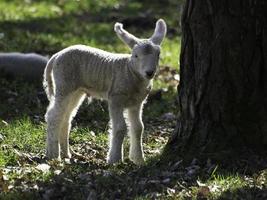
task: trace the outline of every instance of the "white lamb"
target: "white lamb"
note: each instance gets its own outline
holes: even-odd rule
[[[52,56],[47,65],[44,74],[44,85],[48,97],[50,101],[46,114],[47,128],[47,157],[50,159],[55,158],[59,159],[62,157],[67,158],[71,157],[69,146],[69,134],[71,126],[71,122],[84,98],[88,96],[104,99],[108,101],[109,111],[112,124],[112,132],[110,136],[110,147],[107,159],[108,164],[114,163],[123,160],[123,140],[128,129],[122,112],[127,111],[129,122],[130,149],[129,158],[136,164],[140,165],[144,163],[144,157],[142,143],[142,135],[144,127],[142,120],[142,108],[145,100],[152,87],[152,80],[157,70],[160,52],[160,45],[166,33],[166,25],[163,19],[157,20],[155,31],[151,38],[147,39],[139,39],[126,31],[121,23],[115,23],[114,29],[120,39],[128,45],[132,50],[132,54],[119,54],[111,53],[98,49],[81,45],[77,45],[66,48]]]

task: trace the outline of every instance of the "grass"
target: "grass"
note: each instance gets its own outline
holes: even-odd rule
[[[0,162],[0,166],[17,165],[19,155],[17,151],[36,153],[38,153],[44,150],[44,143],[45,139],[44,132],[44,126],[32,124],[32,122],[28,119],[20,119],[22,120],[17,120],[7,125],[1,125],[0,128],[1,137],[3,138],[4,146],[3,150],[0,151],[1,155]]]
[[[61,162],[45,160],[45,131],[44,114],[48,103],[44,93],[39,84],[26,83],[20,80],[10,80],[0,76],[0,199],[114,199],[266,199],[266,170],[252,170],[248,174],[247,170],[227,170],[223,167],[209,161],[204,164],[194,160],[189,164],[184,163],[178,158],[162,160],[161,153],[171,134],[176,125],[176,88],[178,81],[174,76],[179,72],[180,30],[178,24],[181,1],[168,0],[168,2],[157,1],[152,5],[149,0],[122,1],[116,0],[88,1],[50,0],[45,1],[37,0],[1,0],[0,5],[0,31],[1,35],[0,44],[0,51],[36,52],[49,56],[67,46],[80,43],[115,52],[129,52],[128,48],[117,38],[113,30],[113,25],[115,21],[123,22],[128,30],[139,37],[148,37],[152,34],[156,19],[163,18],[167,21],[169,32],[163,44],[160,65],[160,71],[154,83],[154,88],[146,105],[144,111],[145,132],[144,137],[144,149],[146,157],[146,165],[141,167],[135,166],[127,157],[129,142],[125,140],[125,162],[110,166],[106,164],[106,160],[108,137],[108,117],[107,106],[105,102],[95,101],[90,105],[84,103],[74,120],[70,138],[70,143],[73,150],[83,156],[65,160]]]

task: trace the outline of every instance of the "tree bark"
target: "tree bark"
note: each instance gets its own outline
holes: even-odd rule
[[[177,126],[173,136],[168,144],[173,147],[178,147],[179,151],[196,154],[222,152],[231,150],[237,150],[247,148],[259,151],[266,150],[267,144],[267,0],[186,0],[182,16],[182,39],[180,61],[180,83],[178,87],[179,111]]]

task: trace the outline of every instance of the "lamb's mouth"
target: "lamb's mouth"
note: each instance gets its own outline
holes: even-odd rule
[[[151,76],[147,75],[146,76],[147,79],[151,79],[155,76],[153,75],[149,75]]]
[[[147,71],[146,74],[146,78],[151,79],[154,77],[155,72],[153,71]]]

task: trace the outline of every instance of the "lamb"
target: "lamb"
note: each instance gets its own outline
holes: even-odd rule
[[[121,54],[111,53],[92,47],[81,45],[77,45],[71,46],[53,55],[47,65],[44,74],[44,87],[50,102],[45,116],[47,124],[46,156],[51,159],[71,158],[71,153],[69,147],[69,135],[72,119],[86,96],[91,97],[104,99],[108,101],[109,114],[111,120],[112,132],[109,139],[110,143],[107,159],[108,164],[112,164],[123,160],[123,141],[127,131],[127,127],[124,116],[124,111],[127,113],[129,122],[130,149],[129,158],[136,164],[141,166],[144,162],[144,156],[142,144],[142,136],[144,128],[142,120],[142,113],[143,105],[152,87],[152,81],[158,67],[160,52],[160,46],[166,34],[166,24],[163,19],[159,19],[156,24],[155,30],[151,38],[147,39],[140,39],[126,31],[121,23],[114,24],[114,30],[120,39],[131,48],[132,54]]]

